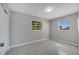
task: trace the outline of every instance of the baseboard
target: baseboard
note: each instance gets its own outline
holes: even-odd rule
[[[27,45],[32,44],[38,42],[45,41],[43,40],[48,40],[48,38],[44,38],[44,39],[37,40],[29,42],[19,44],[11,46],[9,47],[11,48],[18,47],[23,45]]]
[[[59,41],[69,44],[69,45],[78,46],[76,43],[69,42],[64,40],[59,40]]]
[[[56,38],[52,40],[54,40],[66,43],[70,45],[77,46],[79,46],[78,44],[70,42],[63,40],[62,40],[58,38],[53,37]]]

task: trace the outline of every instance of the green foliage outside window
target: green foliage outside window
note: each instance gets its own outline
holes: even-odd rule
[[[41,30],[42,28],[42,22],[36,21],[32,21],[32,30]]]

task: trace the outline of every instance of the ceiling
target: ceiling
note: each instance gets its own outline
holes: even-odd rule
[[[74,13],[78,11],[78,4],[76,3],[9,3],[7,4],[10,9],[10,10],[22,13],[34,16],[42,18],[49,20],[51,19],[60,17],[68,15]],[[46,12],[45,9],[49,7],[53,7],[53,11],[50,12]]]

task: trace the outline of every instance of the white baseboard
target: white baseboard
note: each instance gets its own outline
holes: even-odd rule
[[[46,40],[48,40],[48,38],[44,38],[44,39],[37,40],[29,42],[19,44],[11,46],[9,47],[11,48],[18,47],[24,45],[32,44],[33,43],[40,42]]]
[[[67,42],[69,41],[62,40],[58,38],[53,37],[56,38],[52,40],[54,40],[62,42],[75,46],[79,46],[78,44],[71,42]]]
[[[64,40],[59,40],[62,42],[75,46],[79,46],[75,43],[69,42]]]

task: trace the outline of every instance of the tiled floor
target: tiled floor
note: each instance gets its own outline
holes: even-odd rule
[[[78,55],[79,53],[79,48],[74,46],[69,45],[62,42],[55,41],[51,40],[47,40],[40,42],[31,44],[18,47],[14,48],[12,48],[5,54],[10,55]]]

